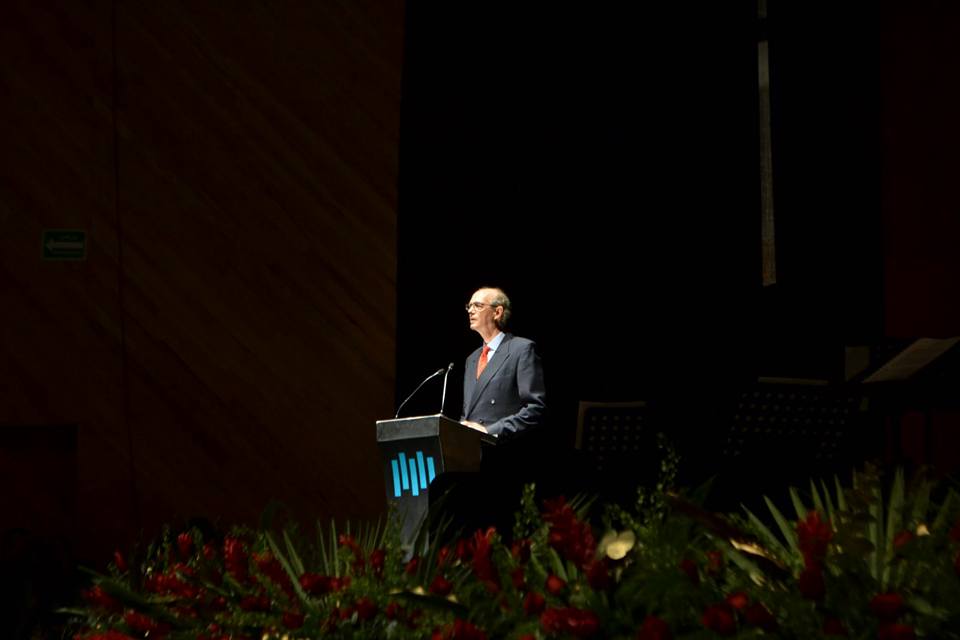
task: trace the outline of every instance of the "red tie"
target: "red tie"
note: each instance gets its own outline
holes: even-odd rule
[[[477,370],[477,376],[478,380],[481,375],[487,364],[487,360],[490,347],[486,345],[483,346],[482,352],[478,361]]]

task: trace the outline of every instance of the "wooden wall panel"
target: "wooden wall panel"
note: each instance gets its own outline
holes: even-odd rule
[[[957,150],[960,139],[960,127],[956,115],[960,106],[960,84],[955,73],[960,60],[960,41],[956,37],[960,23],[960,5],[929,0],[911,3],[883,2],[883,140],[884,308],[886,334],[890,336],[952,336],[960,334],[960,300],[956,294],[960,277],[960,254],[957,250],[957,239],[960,234],[957,176],[960,166]]]
[[[5,158],[1,208],[4,323],[0,351],[0,423],[79,423],[81,547],[95,553],[142,528],[149,534],[165,521],[202,514],[224,524],[255,519],[270,499],[282,500],[299,517],[370,517],[382,509],[382,491],[372,421],[391,413],[394,384],[397,147],[403,10],[401,3],[291,3],[136,2],[43,8],[23,3],[6,16],[20,40],[3,37],[5,59],[24,58],[28,64],[5,69],[0,90],[36,94],[49,112],[27,103],[12,108],[23,124],[8,132],[21,159]],[[94,239],[86,262],[42,263],[39,258],[40,228],[87,227]],[[118,102],[113,110],[111,11],[115,11]],[[112,152],[114,115],[119,131],[116,160]]]
[[[107,2],[70,3],[60,8],[32,2],[4,3],[0,13],[0,94],[3,152],[0,156],[0,379],[0,425],[33,427],[42,432],[46,425],[78,424],[77,484],[78,523],[85,539],[128,540],[133,522],[127,439],[122,417],[120,326],[117,283],[111,139],[110,8]],[[53,228],[83,228],[89,231],[88,256],[84,262],[43,262],[41,251],[41,231]],[[34,477],[20,478],[25,485],[45,483],[45,478],[61,472],[36,465]],[[37,460],[46,460],[42,451],[33,452]],[[0,429],[0,446],[4,446],[5,434]],[[58,459],[51,451],[48,464]]]

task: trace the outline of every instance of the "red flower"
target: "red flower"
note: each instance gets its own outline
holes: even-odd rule
[[[818,566],[809,566],[802,571],[799,578],[798,585],[801,595],[806,599],[816,601],[822,600],[825,595],[826,589],[822,571]]]
[[[754,602],[744,612],[744,618],[747,623],[753,626],[758,627],[766,631],[774,631],[778,626],[775,618],[766,606],[758,602]]]
[[[339,591],[345,589],[349,587],[351,583],[351,576],[348,575],[340,577],[335,576],[330,578],[330,586],[332,591]]]
[[[723,555],[721,551],[717,550],[711,550],[706,553],[707,559],[707,572],[712,576],[716,576],[720,574],[723,568]]]
[[[293,587],[288,575],[279,562],[269,551],[262,554],[254,554],[253,558],[260,573],[267,577],[281,588],[288,596],[293,597],[294,593]]]
[[[334,590],[331,577],[313,573],[304,573],[299,580],[300,584],[304,591],[313,596],[322,596]]]
[[[226,538],[224,542],[224,561],[227,572],[238,582],[243,583],[247,580],[248,574],[248,560],[245,548],[242,542],[235,538]]]
[[[136,632],[144,635],[163,636],[170,632],[170,625],[165,623],[160,623],[145,615],[129,609],[124,615],[123,619],[126,625]]]
[[[410,612],[405,621],[406,625],[409,629],[413,630],[417,629],[419,624],[419,620],[423,615],[423,609],[415,609]]]
[[[240,601],[239,605],[242,610],[248,612],[268,612],[271,608],[271,601],[266,595],[261,594],[256,596],[252,595],[243,597]]]
[[[551,574],[547,577],[545,585],[547,592],[558,597],[563,592],[567,584],[564,580],[553,574]]]
[[[437,574],[429,587],[430,592],[440,596],[446,596],[453,590],[453,583],[448,580],[441,574]]]
[[[824,620],[823,629],[823,635],[828,636],[840,636],[847,637],[848,633],[843,623],[837,618],[833,617],[829,617]]]
[[[511,553],[514,559],[522,564],[527,562],[531,555],[531,549],[532,541],[529,539],[521,539],[513,542],[511,546]]]
[[[749,605],[749,599],[746,593],[741,591],[728,595],[725,600],[732,608],[738,611],[743,611]]]
[[[736,623],[733,610],[725,603],[710,605],[704,612],[701,619],[703,626],[721,635],[731,635],[735,633],[736,629]]]
[[[98,585],[88,590],[82,591],[81,594],[84,600],[94,607],[110,611],[119,611],[123,608],[120,602],[108,594]]]
[[[437,567],[440,568],[449,562],[453,557],[453,551],[447,546],[443,546],[438,550],[437,557]]]
[[[571,607],[567,608],[547,608],[540,617],[541,626],[547,633],[558,634],[568,634],[578,638],[589,638],[596,634],[599,629],[600,621],[596,614],[591,611]]]
[[[470,540],[466,539],[461,539],[457,541],[456,550],[456,557],[459,562],[466,562],[470,559],[472,552]]]
[[[578,566],[583,566],[595,556],[595,542],[591,528],[588,524],[578,520],[575,513],[571,507],[565,503],[565,499],[561,497],[553,500],[549,500],[544,503],[545,509],[543,519],[551,525],[548,536],[549,545],[554,547],[563,558],[573,562]]]
[[[905,530],[900,532],[894,537],[893,544],[894,549],[898,550],[910,542],[914,538],[914,534],[910,530]]]
[[[346,546],[352,550],[358,549],[359,547],[352,535],[343,533],[338,535],[338,542],[340,546]]]
[[[881,625],[878,631],[878,640],[915,640],[916,636],[913,627],[909,625],[892,623]]]
[[[698,568],[695,562],[689,559],[684,559],[679,563],[679,567],[688,577],[694,585],[699,585],[700,580]]]
[[[511,578],[514,588],[518,590],[524,590],[526,586],[524,571],[523,566],[516,566],[511,572]]]
[[[181,560],[187,560],[191,556],[193,548],[193,539],[189,532],[182,532],[177,537],[177,545]]]
[[[115,550],[113,555],[114,563],[117,569],[122,573],[127,572],[128,568],[126,561],[124,557],[119,550]]]
[[[870,608],[874,615],[881,620],[891,622],[897,618],[901,611],[903,604],[903,597],[896,593],[886,593],[874,596],[870,603]]]
[[[539,593],[535,592],[530,592],[524,597],[523,606],[524,612],[527,616],[540,614],[544,610],[546,602],[545,597]]]
[[[484,583],[491,593],[497,593],[500,588],[500,580],[492,560],[492,544],[496,532],[495,528],[489,527],[486,532],[476,531],[474,537],[472,566],[474,573],[480,581]]]
[[[211,561],[215,560],[217,556],[217,551],[216,546],[211,543],[206,543],[203,548],[203,555],[206,560]]]
[[[105,632],[91,635],[83,636],[83,640],[135,640],[130,636],[114,630],[110,630]],[[75,640],[81,637],[79,636],[75,636]]]
[[[184,581],[179,574],[183,574],[192,577],[195,573],[191,568],[181,564],[175,564],[170,568],[166,574],[157,574],[151,577],[148,584],[148,589],[156,593],[166,595],[170,594],[189,599],[195,599],[200,593],[200,589]]]
[[[375,615],[377,611],[377,606],[370,598],[364,597],[360,597],[355,603],[354,607],[358,615],[358,620],[365,621],[372,619]]]
[[[591,561],[584,567],[588,584],[595,590],[604,590],[610,586],[610,579],[608,571],[608,567],[605,559]]]
[[[370,564],[375,576],[379,578],[382,577],[386,557],[386,553],[384,549],[376,549],[371,552],[369,559]]]
[[[365,560],[362,550],[359,545],[351,535],[347,534],[340,534],[338,537],[339,544],[350,549],[354,556],[354,560],[352,564],[354,571],[358,574],[362,574],[365,566]]]
[[[403,615],[403,608],[396,602],[392,601],[388,603],[384,613],[385,617],[389,620],[394,620]]]
[[[798,545],[804,556],[805,562],[808,566],[815,564],[819,565],[825,557],[829,543],[833,534],[829,521],[821,520],[819,512],[815,510],[808,512],[806,519],[797,523],[796,528],[798,536]]]
[[[435,631],[432,637],[439,640],[486,640],[486,635],[482,630],[467,621],[457,618],[452,625],[448,625],[442,632],[439,630]]]
[[[647,616],[637,634],[636,640],[672,640],[672,634],[669,627],[665,621],[655,616]]]
[[[420,562],[420,556],[413,556],[406,564],[404,570],[405,574],[411,576],[416,574],[418,570]]]
[[[284,627],[291,630],[300,628],[304,625],[305,617],[302,613],[296,612],[284,612],[282,616],[282,623]]]

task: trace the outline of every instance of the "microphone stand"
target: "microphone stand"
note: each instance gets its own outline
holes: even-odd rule
[[[400,412],[405,405],[428,381],[441,374],[447,369],[444,368],[440,368],[422,381],[416,388],[400,405],[395,415],[395,419],[399,417]]]
[[[452,361],[447,367],[444,376],[442,395],[441,402],[440,411],[440,415],[444,415],[444,409],[447,386],[448,377],[454,366]]]

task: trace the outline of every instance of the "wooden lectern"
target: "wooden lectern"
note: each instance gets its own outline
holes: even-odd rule
[[[483,444],[496,444],[495,437],[470,428],[440,414],[435,415],[383,420],[377,421],[377,441],[382,455],[387,501],[401,521],[401,540],[405,548],[411,548],[420,527],[427,515],[429,506],[429,486],[437,476],[445,472],[476,472],[480,470]]]

